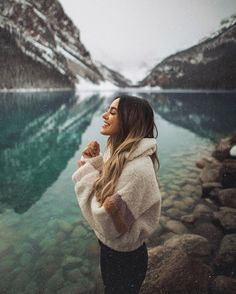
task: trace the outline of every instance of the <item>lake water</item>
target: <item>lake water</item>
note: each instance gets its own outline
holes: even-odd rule
[[[80,157],[81,151],[91,139],[99,141],[103,151],[105,146],[107,137],[100,135],[99,130],[102,124],[101,115],[117,93],[106,95],[102,93],[46,92],[34,93],[0,94],[0,207],[0,293],[54,294],[83,293],[99,293],[98,289],[101,282],[98,245],[94,234],[81,214],[74,192],[71,176],[76,168],[76,162]],[[217,140],[232,133],[236,128],[236,94],[231,92],[219,93],[186,93],[138,93],[139,96],[149,99],[155,111],[155,118],[159,133],[158,140],[158,153],[161,165],[159,172],[160,185],[163,197],[162,214],[177,218],[191,210],[197,202],[201,194],[201,189],[198,179],[199,172],[194,163],[204,156],[209,156]],[[159,244],[165,231],[160,231],[149,241],[148,246]]]

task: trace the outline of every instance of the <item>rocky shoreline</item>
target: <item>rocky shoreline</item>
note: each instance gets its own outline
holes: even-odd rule
[[[177,293],[181,294],[194,293],[225,294],[236,293],[236,281],[235,277],[236,263],[236,156],[235,152],[236,140],[236,133],[231,136],[223,139],[218,144],[210,157],[204,157],[196,163],[196,166],[201,169],[199,180],[201,187],[201,199],[189,213],[180,215],[166,216],[165,212],[160,219],[160,228],[151,239],[150,244],[157,239],[157,234],[162,242],[156,246],[152,246],[149,250],[149,262],[147,274],[141,290],[142,294],[164,293],[162,294]],[[165,207],[168,200],[166,196],[163,203]],[[168,231],[162,234],[163,227]]]

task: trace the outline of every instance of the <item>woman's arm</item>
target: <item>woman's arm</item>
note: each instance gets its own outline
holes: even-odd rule
[[[93,162],[89,160],[78,171],[76,175],[74,175],[75,185],[75,190],[80,207],[83,214],[93,229],[97,230],[99,233],[107,238],[113,239],[127,232],[135,220],[139,218],[144,212],[154,205],[157,207],[157,214],[160,214],[160,206],[161,198],[159,188],[156,179],[154,171],[150,165],[149,168],[137,167],[134,169],[126,169],[126,171],[122,173],[116,190],[113,194],[108,196],[101,207],[97,201],[95,196],[91,195],[94,182],[99,174],[99,172],[93,165],[96,159],[96,165],[100,158],[92,158]]]

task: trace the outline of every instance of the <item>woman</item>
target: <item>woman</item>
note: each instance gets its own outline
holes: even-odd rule
[[[79,167],[72,177],[75,184],[75,191],[82,212],[97,236],[100,247],[100,265],[105,293],[119,294],[138,293],[146,274],[148,259],[147,249],[145,241],[157,227],[161,208],[161,196],[155,172],[159,165],[156,153],[156,141],[153,136],[155,127],[153,110],[147,101],[137,97],[123,95],[115,98],[107,111],[103,114],[104,124],[99,133],[108,136],[106,154],[101,155],[99,144],[93,140],[82,153],[82,158],[78,163]]]

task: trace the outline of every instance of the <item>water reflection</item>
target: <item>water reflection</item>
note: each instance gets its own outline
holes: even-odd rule
[[[8,94],[1,98],[0,102],[1,116],[0,124],[1,130],[1,147],[0,159],[1,169],[0,176],[1,190],[0,201],[6,206],[14,208],[15,212],[22,213],[25,211],[35,202],[40,198],[43,193],[57,178],[60,173],[65,167],[68,161],[74,153],[81,141],[81,137],[85,129],[89,125],[95,109],[101,104],[101,100],[98,95],[94,95],[77,105],[74,93],[66,92],[57,92],[59,93]]]
[[[107,137],[99,135],[99,130],[102,123],[101,115],[107,106],[118,93],[113,93],[106,99],[101,99],[101,94],[92,94],[83,100],[77,100],[75,93],[39,93],[37,94],[22,94],[18,96],[10,95],[0,96],[0,137],[0,161],[1,165],[0,176],[2,210],[0,216],[0,276],[0,288],[3,293],[59,293],[101,293],[95,284],[100,281],[98,248],[94,234],[81,214],[74,194],[71,176],[76,167],[76,160],[80,157],[81,151],[90,139],[98,140],[104,150]],[[139,96],[147,97],[151,102],[155,110],[155,117],[159,130],[159,155],[161,163],[160,180],[163,199],[163,211],[167,216],[176,217],[191,210],[199,198],[198,170],[195,165],[196,160],[208,153],[212,145],[210,140],[235,129],[235,118],[234,114],[235,104],[231,95],[185,94],[149,94],[143,93]],[[166,232],[163,228],[159,233],[154,243],[160,242]],[[225,122],[220,125],[220,120]]]
[[[174,124],[185,128],[202,137],[209,138],[215,142],[223,136],[227,136],[234,130],[236,130],[236,92],[222,93],[224,92],[206,92],[204,93],[159,93],[161,94],[153,93],[149,94],[145,93],[141,93],[142,97],[150,99],[156,112],[166,120]]]

